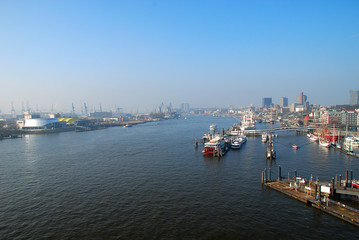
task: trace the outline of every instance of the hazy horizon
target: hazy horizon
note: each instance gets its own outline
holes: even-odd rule
[[[300,92],[304,92],[310,103],[326,105],[349,104],[349,90],[359,88],[359,1],[279,1],[135,1],[0,1],[0,77],[1,85],[0,108],[3,112],[10,112],[12,102],[17,112],[21,110],[22,104],[45,111],[69,112],[73,102],[78,113],[83,102],[93,108],[100,109],[100,103],[104,112],[116,107],[123,108],[125,112],[150,112],[162,103],[178,107],[183,103],[189,103],[191,107],[242,107],[251,105],[261,106],[262,97],[271,97],[274,103],[279,103],[279,97],[288,97],[290,103],[294,103]]]

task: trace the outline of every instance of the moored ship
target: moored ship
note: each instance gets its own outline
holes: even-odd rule
[[[250,112],[249,112],[243,116],[243,122],[242,120],[241,130],[243,131],[248,130],[252,130],[256,129],[254,120],[253,119],[253,114]]]
[[[202,151],[204,155],[211,155],[215,156],[222,155],[225,151],[225,140],[223,137],[217,136],[213,138],[210,141],[205,143],[204,146],[204,150]]]

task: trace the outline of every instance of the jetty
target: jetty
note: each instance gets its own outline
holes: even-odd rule
[[[339,194],[343,194],[355,196],[359,196],[359,189],[353,187],[353,174],[351,170],[350,180],[348,169],[346,172],[346,178],[341,180],[341,175],[335,180],[333,177],[331,181],[318,182],[320,181],[312,179],[308,180],[297,176],[297,172],[294,170],[294,177],[285,179],[281,175],[281,168],[279,165],[278,170],[278,178],[274,179],[271,179],[271,169],[265,169],[262,173],[262,184],[269,188],[273,189],[313,207],[350,223],[359,227],[359,210],[333,200],[329,198]]]
[[[271,135],[269,135],[269,137],[267,141],[266,158],[272,160],[276,158],[276,152],[274,148],[274,145],[273,140]]]

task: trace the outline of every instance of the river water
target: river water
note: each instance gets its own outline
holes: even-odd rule
[[[355,239],[359,234],[358,228],[282,194],[261,185],[261,172],[266,168],[272,167],[272,176],[277,177],[278,164],[282,169],[282,177],[293,177],[295,168],[300,176],[329,180],[339,174],[345,177],[345,169],[353,170],[355,178],[359,178],[359,160],[345,155],[333,149],[323,149],[316,143],[312,143],[304,136],[296,136],[291,133],[280,133],[274,142],[277,152],[277,160],[265,160],[265,147],[260,138],[250,138],[240,150],[230,151],[222,158],[204,157],[201,152],[202,146],[194,149],[194,138],[201,138],[211,124],[217,124],[218,129],[228,128],[237,121],[232,118],[208,117],[187,117],[187,119],[176,119],[144,124],[128,128],[115,127],[102,130],[78,133],[72,132],[44,135],[28,135],[20,139],[0,141],[0,239],[7,239],[340,239]],[[290,148],[295,143],[301,147],[296,151]]]

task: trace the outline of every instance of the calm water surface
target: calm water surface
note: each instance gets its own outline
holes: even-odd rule
[[[305,136],[295,136],[289,133],[283,133],[274,141],[279,159],[272,161],[265,160],[265,147],[260,138],[250,138],[240,150],[228,152],[222,159],[205,157],[201,153],[202,147],[194,149],[194,138],[200,139],[211,124],[217,124],[218,128],[228,128],[237,121],[231,118],[188,117],[188,119],[170,120],[140,125],[129,128],[112,128],[96,131],[78,133],[74,132],[46,135],[29,135],[21,139],[0,141],[0,239],[7,239],[346,239],[356,239],[359,232],[358,228],[261,185],[260,179],[263,169],[271,167],[273,176],[277,177],[278,164],[282,167],[282,176],[293,176],[294,169],[303,177],[317,177],[326,181],[338,174],[345,176],[345,169],[353,169],[354,177],[359,176],[359,159],[351,158],[332,149],[323,149],[315,143],[310,143]],[[294,143],[301,147],[296,151],[290,148]]]

